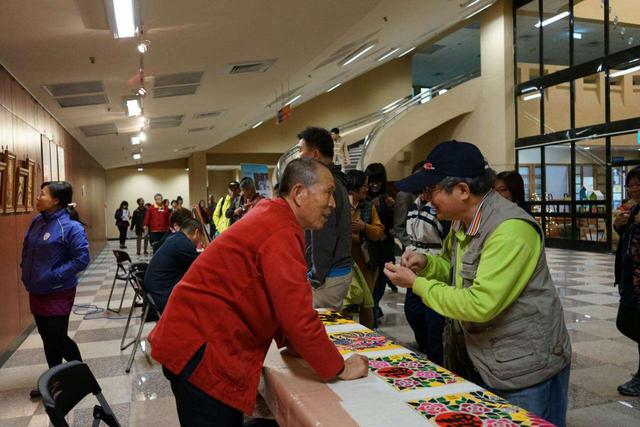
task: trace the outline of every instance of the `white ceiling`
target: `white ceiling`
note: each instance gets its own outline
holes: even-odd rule
[[[185,115],[181,127],[147,130],[148,140],[142,146],[144,163],[184,157],[193,151],[206,150],[242,132],[260,120],[272,118],[283,102],[267,107],[279,95],[297,87],[302,97],[293,107],[322,93],[335,83],[349,80],[381,64],[375,60],[394,46],[405,49],[423,42],[437,32],[455,24],[491,0],[484,0],[469,10],[460,6],[460,0],[140,0],[145,39],[151,42],[144,64],[147,89],[153,87],[153,76],[185,72],[205,72],[195,95],[161,98],[144,97],[144,112],[147,117]],[[136,120],[126,118],[122,97],[132,95],[136,86],[140,58],[136,48],[139,38],[115,40],[109,28],[103,0],[0,0],[0,61],[62,124],[106,169],[133,164],[129,135],[137,130]],[[42,87],[46,84],[89,81],[102,80],[110,103],[102,105],[61,108]],[[223,76],[226,64],[266,59],[278,59],[267,72]],[[369,39],[379,41],[372,51],[377,53],[344,67],[337,64]],[[119,135],[85,137],[78,127],[115,122]],[[223,116],[207,119],[194,119],[193,114],[221,109],[228,110]],[[210,131],[187,133],[188,128],[212,127]]]

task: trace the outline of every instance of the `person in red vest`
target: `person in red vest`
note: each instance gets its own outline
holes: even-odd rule
[[[348,380],[367,376],[367,357],[355,354],[345,361],[328,337],[316,311],[312,307],[312,293],[307,278],[307,267],[304,256],[304,229],[322,229],[335,205],[333,194],[335,186],[330,169],[314,159],[295,159],[286,167],[280,183],[277,198],[260,202],[240,221],[219,236],[194,262],[172,292],[165,310],[149,337],[153,358],[162,364],[175,396],[181,426],[242,426],[243,413],[252,414],[264,359],[273,338],[280,347],[286,346],[293,354],[299,354],[323,380],[339,379]]]
[[[154,253],[159,248],[159,243],[165,235],[169,232],[171,211],[163,202],[163,196],[158,192],[154,197],[155,204],[148,209],[145,216],[144,225],[145,230],[149,230],[149,240]]]

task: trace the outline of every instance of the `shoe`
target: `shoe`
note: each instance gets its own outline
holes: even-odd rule
[[[145,256],[149,254],[146,250],[144,253]]]
[[[29,394],[31,399],[34,399],[41,398],[41,394],[38,388],[35,388],[31,390]]]
[[[136,255],[139,256],[140,256],[140,252],[137,252]]]
[[[617,389],[619,393],[625,396],[629,396],[636,397],[640,396],[640,375],[637,374],[632,377],[632,379],[624,384],[620,385]]]

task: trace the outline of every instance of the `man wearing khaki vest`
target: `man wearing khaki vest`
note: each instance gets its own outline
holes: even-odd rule
[[[436,146],[429,155],[422,170],[395,184],[399,190],[408,192],[427,191],[432,205],[436,208],[438,219],[455,221],[439,255],[423,255],[408,251],[402,256],[400,265],[386,264],[384,272],[395,285],[413,289],[425,304],[452,321],[460,331],[473,370],[487,387],[508,400],[559,426],[565,426],[571,352],[571,347],[561,305],[546,262],[542,229],[534,219],[516,205],[492,191],[496,173],[488,167],[481,152],[472,144],[448,140]]]

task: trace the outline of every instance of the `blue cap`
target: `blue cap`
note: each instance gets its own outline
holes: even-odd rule
[[[468,178],[477,177],[483,174],[487,166],[484,156],[476,146],[470,143],[452,140],[443,142],[439,144],[430,152],[425,161],[423,168],[406,178],[395,183],[396,188],[401,191],[409,192],[413,193],[422,191],[424,188],[435,185],[447,177],[466,177]]]

